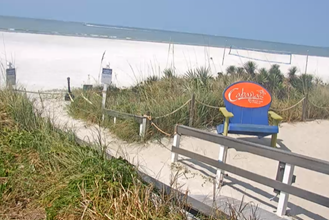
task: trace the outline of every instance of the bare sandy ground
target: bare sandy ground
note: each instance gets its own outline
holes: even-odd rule
[[[259,67],[267,67],[280,61],[281,71],[286,72],[292,66],[297,66],[301,72],[305,72],[306,56],[292,55],[290,64],[290,56],[264,53],[243,50],[181,45],[169,46],[168,44],[104,39],[10,33],[0,32],[0,62],[5,63],[9,61],[14,62],[17,69],[17,82],[28,90],[59,89],[66,87],[66,77],[71,77],[72,87],[81,87],[85,83],[97,83],[100,67],[100,61],[102,54],[106,50],[104,64],[110,62],[114,72],[113,83],[119,86],[128,86],[151,75],[161,76],[163,69],[175,66],[176,74],[184,74],[188,69],[203,66],[209,67],[213,75],[219,72],[224,72],[229,65],[241,65],[248,61],[256,59]],[[45,99],[43,104],[38,100],[36,104],[38,109],[44,109],[45,116],[51,117],[56,125],[62,128],[74,129],[78,137],[92,143],[99,142],[99,135],[102,143],[112,155],[122,155],[136,165],[142,170],[164,182],[169,184],[173,173],[170,164],[172,139],[165,138],[160,141],[152,141],[145,144],[129,144],[115,138],[108,130],[73,119],[68,116],[65,109],[67,103],[63,102],[63,96],[59,99]],[[329,161],[328,135],[329,121],[313,121],[313,122],[290,124],[281,124],[278,146],[297,153]],[[211,180],[216,174],[214,168],[197,163],[186,158],[180,158],[180,171],[178,184],[196,198],[211,204],[213,196],[213,184]],[[277,199],[269,200],[274,196],[273,189],[230,174],[226,179],[226,185],[216,192],[218,199],[221,195],[230,198],[240,199],[244,196],[245,201],[253,203],[264,209],[273,212],[277,205]],[[277,162],[243,152],[229,150],[227,163],[274,179],[276,174]],[[289,214],[299,219],[329,219],[329,209],[322,207],[291,195],[289,206]],[[295,185],[329,197],[329,177],[321,174],[299,168],[295,168],[295,174],[297,178]],[[181,147],[201,154],[217,160],[219,150],[217,145],[188,137],[183,137],[181,141]],[[325,80],[329,79],[329,71],[328,58],[320,57],[309,57],[308,72],[321,77]],[[235,136],[233,137],[268,145],[270,140],[266,138],[261,140],[252,137]],[[3,75],[0,71],[0,87],[4,85],[5,80]]]
[[[83,139],[92,143],[99,142],[100,136],[103,145],[107,146],[107,151],[113,155],[124,157],[150,175],[157,178],[167,184],[170,184],[172,177],[176,172],[171,169],[171,151],[172,139],[165,138],[160,141],[152,141],[145,144],[129,144],[116,138],[107,130],[94,125],[87,124],[81,121],[70,118],[67,114],[65,108],[67,104],[61,99],[45,99],[42,106],[38,99],[35,106],[39,109],[43,109],[45,116],[50,116],[55,124],[62,128],[73,129],[79,138]],[[328,130],[329,126],[329,121],[312,121],[312,122],[289,124],[281,124],[278,142],[278,147],[297,153],[329,161],[329,150],[328,146],[329,140]],[[273,189],[231,174],[225,180],[225,184],[221,189],[216,191],[216,197],[219,201],[220,196],[226,196],[229,202],[233,202],[228,198],[234,198],[240,200],[244,197],[244,201],[274,213],[279,199],[274,198],[271,202],[271,198],[274,196]],[[213,183],[211,179],[215,176],[216,171],[213,167],[207,166],[189,159],[179,157],[179,163],[180,169],[178,183],[182,190],[188,190],[190,195],[211,205],[213,197]],[[231,149],[228,154],[228,163],[241,168],[252,171],[273,179],[275,178],[278,162],[268,159],[243,152],[238,152]],[[329,219],[329,209],[290,195],[288,209],[289,218],[298,219]],[[295,186],[318,193],[325,196],[329,197],[329,176],[320,174],[300,168],[295,168],[295,174],[297,178]],[[219,150],[218,146],[214,144],[189,137],[182,137],[181,142],[181,147],[217,160]],[[236,138],[269,145],[271,140],[267,138],[261,140],[252,137],[234,136]]]
[[[250,50],[230,49],[231,44],[225,49],[205,46],[171,45],[167,43],[158,43],[122,40],[75,37],[33,34],[0,32],[0,60],[4,65],[8,61],[15,63],[17,70],[17,82],[28,90],[45,90],[66,88],[66,78],[71,77],[72,87],[81,87],[85,83],[97,83],[100,70],[100,62],[104,51],[106,51],[103,63],[103,67],[109,62],[114,74],[113,83],[120,87],[133,85],[151,75],[162,76],[163,69],[175,67],[176,74],[183,75],[191,68],[202,67],[208,67],[212,75],[216,76],[218,72],[225,72],[227,67],[231,65],[241,66],[248,61],[255,61],[259,68],[268,68],[274,64],[279,64],[282,72],[287,73],[289,68],[296,66],[299,70],[298,74],[305,72],[306,64],[306,56],[300,55],[287,55],[257,52]],[[322,57],[310,56],[308,59],[307,72],[320,77],[325,81],[329,81],[329,72],[328,57]],[[4,85],[4,77],[0,73],[0,84]]]

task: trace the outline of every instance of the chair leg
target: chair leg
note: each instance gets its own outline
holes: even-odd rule
[[[226,163],[227,153],[228,148],[224,146],[220,145],[219,146],[219,156],[218,160],[223,163]],[[217,187],[218,189],[220,185],[221,186],[222,183],[224,178],[225,173],[224,170],[218,169],[217,168],[216,177],[216,181]]]
[[[226,136],[228,135],[228,130],[229,122],[229,118],[225,118],[224,124],[224,128],[223,135]]]
[[[271,147],[275,147],[274,148],[276,147],[277,139],[277,135],[279,134],[272,134],[271,143]]]
[[[227,153],[228,148],[225,146],[219,145],[219,161],[225,163],[226,163]],[[216,179],[217,188],[219,188],[221,185],[223,181],[225,173],[224,170],[218,169],[217,168]],[[224,129],[223,134],[224,136],[228,136],[228,132],[229,118],[225,118],[224,125]]]

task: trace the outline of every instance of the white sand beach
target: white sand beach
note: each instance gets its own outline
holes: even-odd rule
[[[35,34],[0,32],[0,62],[12,61],[17,69],[17,82],[28,90],[46,90],[67,88],[66,78],[70,76],[73,87],[81,87],[83,83],[88,83],[88,76],[90,76],[90,83],[97,83],[100,70],[101,55],[106,51],[103,65],[109,63],[114,72],[113,83],[120,87],[130,86],[150,75],[156,75],[161,76],[163,70],[174,66],[177,74],[182,76],[189,69],[203,66],[209,67],[214,76],[219,72],[225,72],[226,68],[231,65],[239,66],[250,60],[255,61],[259,67],[269,67],[273,64],[279,64],[282,72],[286,73],[290,67],[295,66],[304,74],[306,66],[306,56],[300,55],[294,55],[263,53],[254,51],[218,48],[202,46],[172,45],[165,43],[155,43],[123,40],[60,36]],[[307,72],[321,78],[325,81],[329,81],[329,58],[309,56],[307,68]],[[4,86],[4,77],[2,73],[0,81]]]
[[[56,99],[44,99],[44,109],[40,103],[36,101],[36,107],[52,118],[55,125],[61,128],[72,128],[79,138],[92,143],[99,143],[99,134],[101,134],[102,141],[111,155],[122,156],[137,166],[146,173],[169,185],[173,173],[171,167],[171,153],[172,139],[164,138],[160,142],[156,141],[143,144],[134,143],[129,144],[116,138],[108,130],[73,119],[66,113],[65,106],[69,103]],[[277,147],[303,155],[329,161],[328,134],[329,121],[319,120],[310,122],[290,124],[283,123],[280,127]],[[222,195],[229,199],[225,202],[231,203],[234,199],[241,200],[244,196],[244,201],[250,203],[254,208],[258,207],[274,214],[278,203],[278,198],[271,199],[275,194],[272,188],[268,187],[229,173],[225,180],[225,185],[216,193],[218,200]],[[212,167],[183,157],[179,157],[180,168],[187,171],[184,175],[179,175],[178,183],[182,190],[188,190],[190,196],[211,205],[213,197],[213,183],[208,179],[215,177],[216,170]],[[240,168],[251,171],[269,178],[275,179],[278,163],[279,162],[251,154],[229,149],[227,163]],[[294,196],[289,196],[288,219],[313,219],[320,220],[329,219],[329,212],[327,208]],[[329,176],[297,167],[294,173],[297,177],[294,186],[317,193],[324,196],[329,197]],[[181,140],[181,148],[218,160],[219,149],[218,145],[194,138],[183,136]],[[236,135],[229,135],[236,138],[270,146],[270,138],[259,139],[255,137]],[[218,205],[223,205],[223,199]],[[38,96],[33,95],[38,100]]]
[[[250,60],[243,57],[251,57],[257,59],[266,59],[266,61],[256,61],[259,67],[267,67],[278,62],[288,64],[280,64],[282,72],[286,72],[290,67],[295,66],[303,73],[306,67],[306,56],[298,55],[292,55],[290,64],[290,56],[286,55],[271,54],[241,50],[236,50],[199,46],[174,45],[174,49],[168,44],[117,40],[15,33],[0,32],[0,57],[2,62],[7,60],[15,63],[17,70],[17,82],[28,90],[43,90],[66,89],[66,78],[70,76],[73,87],[80,87],[87,82],[90,75],[90,83],[96,83],[99,75],[102,54],[106,50],[104,64],[109,62],[114,72],[114,83],[121,87],[132,85],[150,75],[161,75],[163,69],[175,66],[176,73],[182,75],[190,68],[208,66],[214,75],[218,72],[224,72],[229,65],[241,65]],[[149,174],[158,178],[168,184],[170,179],[171,139],[162,139],[163,144],[149,143],[144,146],[134,144],[130,145],[118,140],[105,129],[104,134],[104,140],[109,146],[109,151],[113,154],[118,153],[125,156]],[[329,121],[314,121],[305,123],[283,124],[280,129],[278,145],[294,152],[329,161],[328,135]],[[273,189],[230,174],[227,179],[230,183],[223,187],[219,194],[229,197],[240,199],[245,195],[245,201],[252,202],[262,208],[273,212],[277,205],[277,199],[269,200],[274,195]],[[214,176],[214,169],[193,164],[187,162],[182,164],[191,172],[187,177],[192,178],[181,177],[178,181],[196,198],[203,200],[207,197],[211,198],[214,186],[203,178]],[[270,178],[275,178],[277,162],[252,155],[247,153],[230,150],[228,156],[228,163],[242,168],[251,170]],[[92,139],[92,131],[95,127],[87,127],[84,123],[71,119],[65,112],[63,101],[46,100],[47,111],[55,118],[60,126],[68,125],[76,130],[78,136],[83,139]],[[329,213],[328,209],[291,195],[289,202],[290,214],[298,219],[329,219]],[[296,168],[295,173],[297,180],[294,185],[320,194],[329,197],[329,177],[318,173]],[[218,155],[218,146],[195,139],[184,137],[181,142],[182,147],[215,159]],[[310,56],[308,60],[308,72],[320,77],[325,81],[329,81],[329,58]],[[249,139],[245,139],[269,145],[269,139]],[[0,79],[1,85],[5,85],[3,74]],[[233,136],[237,138],[246,138],[242,136]],[[205,170],[204,174],[197,170]]]

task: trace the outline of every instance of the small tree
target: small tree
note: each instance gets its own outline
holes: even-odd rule
[[[295,67],[291,67],[288,71],[288,80],[292,87],[296,88],[296,89],[301,85],[299,85],[300,83],[298,78],[296,74],[297,72],[297,68]]]
[[[245,71],[244,67],[239,67],[236,69],[236,73],[240,76],[244,75],[245,73]]]
[[[267,88],[269,88],[269,75],[268,71],[264,68],[261,68],[259,71],[259,73],[256,78],[256,81],[260,84]]]
[[[226,68],[226,73],[229,75],[235,75],[237,72],[237,68],[233,65],[230,66]]]
[[[256,63],[252,61],[248,61],[248,62],[243,65],[245,66],[243,66],[247,74],[249,74],[253,79],[256,75],[257,65]]]
[[[300,75],[299,78],[302,85],[302,90],[301,92],[305,95],[310,92],[313,88],[314,87],[313,82],[313,76],[310,74],[305,74],[307,73]]]
[[[209,68],[204,67],[200,67],[193,70],[193,69],[188,70],[185,74],[185,78],[192,82],[195,88],[204,87],[204,88],[208,86],[210,80],[214,78],[210,75],[210,71]]]
[[[164,69],[163,74],[164,74],[164,78],[171,79],[171,78],[175,78],[175,73],[174,69],[170,68],[166,68],[168,69]]]
[[[281,73],[280,66],[276,64],[273,64],[269,70],[268,79],[269,80],[268,85],[270,92],[275,93],[277,94],[279,98],[282,98],[285,94],[285,90],[283,82],[284,82],[284,75]]]

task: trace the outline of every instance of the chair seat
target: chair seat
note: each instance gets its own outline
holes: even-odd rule
[[[279,126],[264,125],[246,124],[242,124],[230,123],[228,127],[228,133],[235,134],[253,135],[262,137],[274,134],[276,134],[279,132],[278,127]],[[221,124],[217,126],[217,130],[218,134],[222,134],[224,131],[224,126],[225,125]]]

